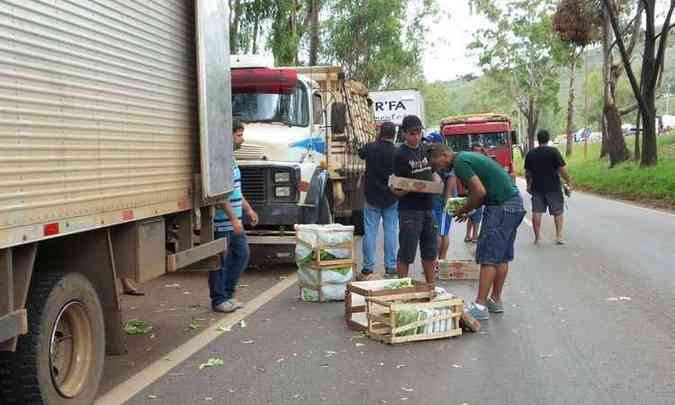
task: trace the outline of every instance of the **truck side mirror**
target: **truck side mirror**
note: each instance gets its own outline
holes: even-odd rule
[[[344,103],[336,102],[331,105],[331,129],[333,134],[342,134],[345,132],[346,122],[346,106]]]
[[[512,145],[516,145],[518,144],[517,133],[515,130],[512,130],[510,133],[511,137],[511,141]]]

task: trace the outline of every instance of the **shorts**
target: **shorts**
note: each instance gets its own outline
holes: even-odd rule
[[[518,228],[522,221],[526,213],[523,204],[522,197],[518,194],[507,201],[502,205],[490,205],[486,206],[478,241],[476,253],[476,260],[477,264],[497,265],[510,262],[514,259],[514,245]]]
[[[399,210],[399,249],[397,258],[400,263],[411,264],[415,261],[418,245],[420,246],[421,254],[422,261],[432,261],[436,259],[437,255],[437,226],[435,222],[432,210],[421,211],[415,210]]]
[[[480,207],[479,207],[473,211],[468,215],[468,220],[472,221],[473,223],[478,224],[482,221],[484,207],[482,206]]]
[[[452,215],[446,212],[443,207],[439,208],[435,207],[433,211],[434,217],[436,223],[438,228],[437,232],[439,236],[444,236],[442,237],[448,236],[451,228],[452,222]]]
[[[555,192],[531,192],[532,211],[535,213],[544,213],[548,210],[549,214],[554,216],[563,214],[564,208],[564,196],[562,191]]]

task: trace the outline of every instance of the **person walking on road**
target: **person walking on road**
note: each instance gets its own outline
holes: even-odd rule
[[[450,241],[449,234],[452,224],[452,215],[444,210],[446,203],[449,198],[457,196],[457,188],[456,179],[453,171],[442,170],[436,173],[444,185],[444,193],[432,196],[434,200],[433,211],[435,220],[437,225],[438,233],[437,240],[438,260],[446,260],[449,249]],[[440,132],[435,131],[425,136],[425,140],[431,144],[442,144],[446,142]]]
[[[390,122],[384,122],[380,128],[380,133],[377,141],[365,145],[359,152],[359,156],[366,162],[365,179],[364,234],[362,245],[363,249],[363,266],[359,280],[368,280],[374,278],[375,257],[377,238],[380,222],[382,222],[384,237],[384,256],[385,276],[392,277],[396,275],[396,260],[398,229],[398,200],[388,187],[388,180],[393,171],[393,161],[396,150],[394,143],[396,132],[396,126]]]
[[[502,292],[509,268],[509,264],[514,258],[514,244],[518,228],[526,214],[521,195],[509,176],[499,164],[489,157],[477,153],[465,152],[454,153],[447,145],[435,145],[430,152],[430,158],[435,169],[454,169],[456,176],[469,188],[469,202],[455,211],[454,216],[459,221],[465,220],[468,213],[485,204],[482,224],[476,251],[476,260],[480,267],[479,288],[475,302],[467,306],[466,311],[477,320],[489,320],[489,312],[500,313],[504,311],[502,300]]]
[[[540,243],[542,215],[548,209],[549,214],[554,217],[556,236],[556,244],[563,245],[563,222],[564,203],[563,186],[560,180],[561,176],[566,180],[565,193],[571,192],[571,179],[567,170],[565,161],[558,149],[547,145],[550,139],[550,135],[548,131],[542,129],[537,133],[538,147],[531,150],[526,154],[524,167],[526,172],[527,190],[531,194],[532,210],[532,219],[534,234],[534,244]]]
[[[427,283],[435,286],[434,269],[435,262],[437,255],[437,228],[433,215],[433,195],[428,193],[410,192],[393,188],[392,192],[399,197],[399,230],[398,275],[402,278],[408,276],[409,266],[414,262],[418,245],[420,245],[422,265]],[[427,148],[421,144],[423,126],[421,120],[416,115],[409,115],[403,118],[401,127],[405,143],[400,146],[394,157],[394,174],[399,177],[411,178],[428,181],[433,181],[433,172],[426,153]]]
[[[248,264],[250,252],[246,235],[241,221],[243,212],[245,212],[252,226],[257,225],[259,219],[256,213],[245,199],[241,191],[241,173],[237,163],[233,158],[232,168],[233,184],[233,189],[226,201],[218,206],[214,221],[216,239],[226,237],[228,245],[226,254],[220,256],[220,266],[218,270],[209,272],[208,279],[212,309],[216,312],[222,312],[229,313],[243,307],[242,303],[235,299],[235,290],[241,274]],[[233,121],[233,145],[235,150],[240,148],[243,143],[244,126],[240,121]]]

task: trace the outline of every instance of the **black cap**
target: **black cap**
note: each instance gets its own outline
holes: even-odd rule
[[[402,131],[407,132],[412,131],[410,130],[422,129],[423,125],[420,119],[420,118],[415,115],[409,115],[404,117],[402,123],[401,127]]]
[[[395,125],[391,122],[390,121],[386,121],[381,124],[379,136],[382,138],[387,139],[391,139],[395,137],[396,129]]]

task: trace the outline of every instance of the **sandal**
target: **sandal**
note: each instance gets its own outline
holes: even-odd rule
[[[465,243],[470,243],[471,241],[472,240],[468,237],[465,237],[464,240]]]

